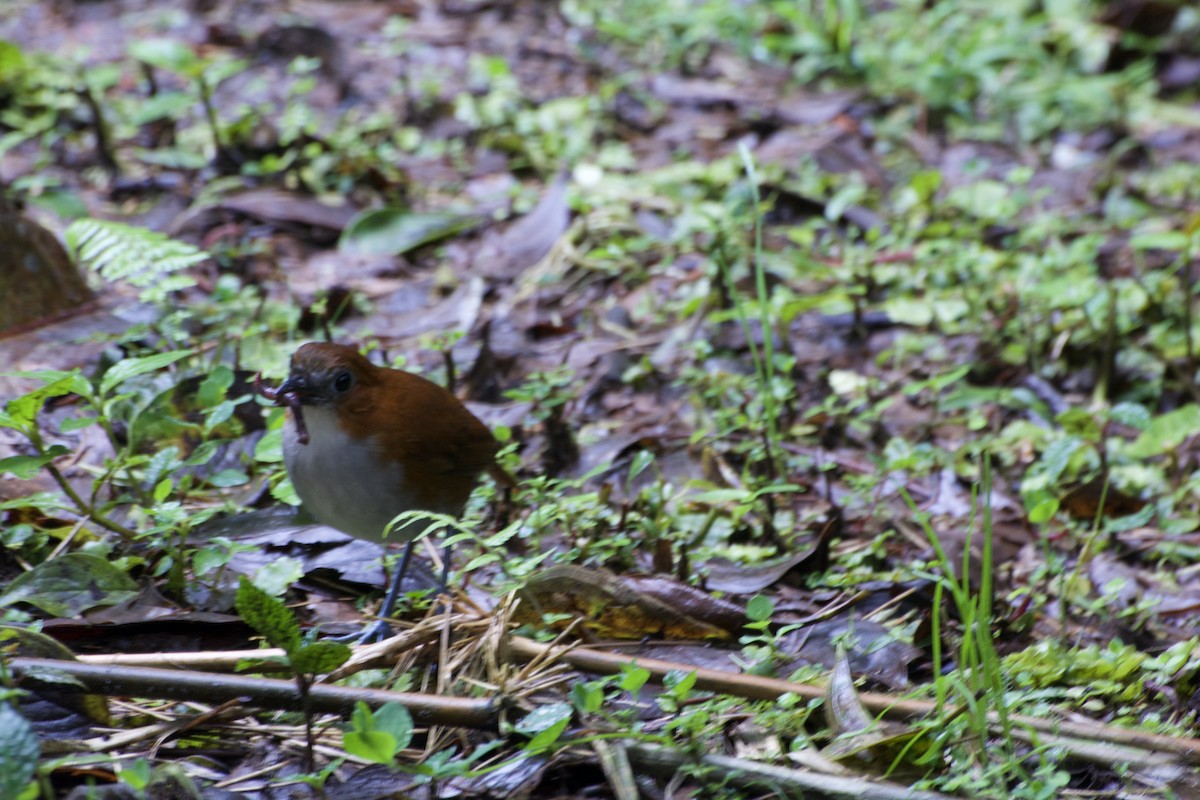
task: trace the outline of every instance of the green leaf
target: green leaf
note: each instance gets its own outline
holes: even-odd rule
[[[358,700],[351,715],[351,729],[356,732],[375,731],[374,716],[372,711],[365,701]]]
[[[1123,402],[1113,406],[1110,412],[1110,416],[1113,421],[1140,430],[1144,430],[1152,423],[1152,418],[1148,409],[1139,403]]]
[[[570,703],[553,703],[536,708],[514,725],[516,731],[533,737],[525,746],[526,751],[535,752],[546,749],[559,739],[569,723],[574,712]]]
[[[381,731],[373,730],[371,731],[351,731],[343,734],[343,748],[351,755],[377,764],[390,764],[399,750],[395,737],[388,733]]]
[[[300,628],[293,614],[277,599],[251,583],[246,577],[242,575],[235,601],[235,607],[245,622],[261,635],[274,647],[282,649],[291,656],[299,649],[301,638]]]
[[[192,559],[193,572],[198,577],[203,577],[224,566],[228,563],[232,555],[227,548],[209,546],[196,551]]]
[[[298,559],[288,556],[282,556],[269,562],[258,570],[254,577],[255,585],[273,597],[282,595],[288,586],[300,579],[303,575],[303,566]]]
[[[1043,477],[1047,483],[1052,483],[1058,479],[1067,467],[1071,458],[1085,443],[1073,436],[1068,436],[1050,443],[1043,452],[1041,456]]]
[[[250,480],[244,471],[234,468],[229,468],[216,473],[208,479],[211,486],[218,488],[227,488],[246,484]]]
[[[410,711],[403,705],[394,701],[386,703],[374,712],[374,721],[376,729],[391,734],[396,740],[398,749],[404,749],[412,740],[414,725]]]
[[[319,641],[306,644],[290,655],[290,661],[293,668],[299,674],[313,675],[326,674],[336,669],[346,662],[352,654],[352,650],[346,644],[329,641]]]
[[[31,725],[10,703],[1,703],[0,708],[0,797],[17,798],[33,779],[40,755],[39,743]]]
[[[664,688],[668,690],[671,695],[678,698],[685,698],[694,686],[697,680],[697,675],[696,671],[671,670],[664,677],[663,682]]]
[[[149,761],[144,758],[138,758],[131,764],[126,765],[122,764],[118,776],[122,782],[136,790],[143,790],[148,785],[151,775],[151,767]]]
[[[475,224],[477,218],[451,213],[415,213],[406,208],[390,207],[365,211],[352,219],[345,229],[339,241],[338,247],[342,252],[384,255],[400,255],[421,246],[456,234]]]
[[[1136,234],[1129,239],[1129,247],[1134,250],[1148,250],[1152,249],[1171,250],[1184,250],[1189,246],[1190,240],[1187,234],[1177,231],[1163,231],[1157,232]]]
[[[283,461],[282,446],[282,429],[278,428],[266,432],[255,446],[254,457],[256,461],[264,463],[279,463]]]
[[[38,456],[12,456],[0,460],[0,474],[7,472],[22,480],[30,480],[46,464],[61,456],[70,452],[65,446],[55,445],[47,450],[45,454]]]
[[[48,398],[70,394],[86,392],[88,388],[86,380],[77,372],[64,373],[60,372],[26,373],[7,373],[19,377],[39,378],[45,381],[44,385],[26,394],[11,400],[4,407],[5,413],[0,416],[0,427],[7,427],[25,431],[30,429]]]
[[[648,681],[651,676],[650,670],[634,665],[624,665],[622,668],[622,677],[619,685],[622,690],[632,693],[637,693]]]
[[[25,68],[26,60],[23,52],[19,46],[12,42],[5,40],[0,40],[0,83],[7,82],[16,77]]]
[[[181,117],[195,106],[196,98],[193,94],[181,91],[161,91],[153,96],[140,98],[136,108],[130,110],[129,124],[140,127],[159,120],[173,120]]]
[[[530,736],[542,733],[570,720],[574,712],[573,708],[569,703],[559,702],[539,706],[517,722],[514,728],[517,732]]]
[[[495,563],[501,560],[499,555],[492,553],[483,553],[473,559],[461,569],[463,573],[468,573],[488,564]]]
[[[100,383],[100,393],[106,395],[132,377],[155,371],[192,355],[195,351],[191,349],[165,352],[138,358],[128,358],[119,362],[105,372]]]
[[[761,595],[754,595],[747,604],[746,609],[746,614],[750,621],[755,622],[759,622],[770,619],[774,611],[774,607],[773,603],[769,597]]]
[[[175,240],[159,232],[108,220],[80,219],[72,223],[67,229],[65,237],[69,246],[81,264],[93,270],[109,281],[123,280],[144,289],[139,296],[146,302],[162,301],[172,291],[194,285],[194,279],[180,271],[209,258],[208,254],[189,244]]]
[[[204,378],[197,389],[196,398],[197,405],[203,408],[215,406],[225,400],[228,389],[232,386],[235,377],[233,371],[226,365],[217,365]]]
[[[714,489],[696,493],[690,496],[690,501],[697,504],[718,505],[733,503],[741,504],[747,502],[751,495],[746,489]]]
[[[12,581],[0,597],[0,607],[18,602],[25,602],[55,616],[72,617],[97,606],[117,604],[133,598],[137,593],[137,585],[128,575],[107,560],[83,553],[70,553],[43,563]]]
[[[1029,511],[1028,516],[1030,523],[1035,524],[1041,524],[1051,519],[1057,512],[1060,506],[1060,502],[1057,498],[1049,497],[1040,501]]]
[[[132,57],[149,65],[190,77],[198,76],[203,62],[189,46],[178,40],[162,38],[133,40],[128,47],[128,52]]]
[[[604,696],[604,684],[598,681],[586,681],[573,684],[570,691],[571,701],[575,708],[582,713],[595,713],[603,706]]]
[[[1163,454],[1176,448],[1191,436],[1200,431],[1200,406],[1189,404],[1160,415],[1151,422],[1128,449],[1128,455],[1135,458],[1144,458]]]
[[[76,417],[64,419],[59,425],[60,431],[66,433],[82,429],[90,426],[98,422],[98,417],[92,416],[86,416],[84,417]]]

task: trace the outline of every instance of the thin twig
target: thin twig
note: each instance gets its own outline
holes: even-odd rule
[[[64,660],[19,657],[11,660],[10,669],[19,677],[56,672],[71,676],[77,683],[54,684],[57,691],[71,691],[177,700],[200,700],[217,704],[238,698],[244,704],[270,708],[295,709],[302,702],[294,681],[257,677],[139,667],[104,666]],[[313,712],[349,715],[360,700],[375,708],[390,701],[404,705],[418,723],[496,730],[498,722],[496,698],[476,699],[315,684],[310,691]]]

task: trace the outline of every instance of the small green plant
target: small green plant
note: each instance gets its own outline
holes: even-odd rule
[[[989,461],[984,459],[979,490],[985,499],[982,519],[979,524],[981,558],[979,572],[982,581],[978,587],[971,585],[969,563],[973,535],[967,535],[962,564],[952,563],[930,523],[928,515],[917,508],[905,493],[905,499],[937,555],[941,574],[928,576],[935,581],[931,636],[932,662],[935,678],[934,686],[941,718],[946,719],[962,715],[967,735],[974,739],[974,747],[964,750],[963,757],[983,762],[982,767],[996,766],[1015,771],[1015,775],[996,776],[1003,786],[1011,777],[1027,778],[1017,754],[1017,743],[1013,737],[1005,682],[993,635],[993,531],[990,505],[991,485]],[[943,672],[943,603],[948,592],[961,624],[958,650],[954,658],[956,668],[950,675]],[[1004,749],[998,753],[991,739],[991,713],[998,715]],[[956,711],[946,716],[947,703],[954,700],[961,704]],[[939,734],[947,737],[951,728],[946,727]],[[971,534],[977,530],[972,517]]]
[[[763,595],[755,595],[746,604],[747,632],[739,640],[746,660],[742,666],[748,673],[773,676],[775,666],[780,657],[777,645],[778,635],[771,630],[775,603],[768,597]]]
[[[244,60],[225,57],[207,57],[199,55],[189,46],[181,41],[170,39],[145,39],[132,42],[130,52],[133,57],[147,66],[172,72],[192,83],[203,109],[214,149],[219,159],[234,164],[237,160],[230,158],[226,139],[218,118],[217,108],[213,99],[213,92],[222,82],[244,70],[248,64]],[[180,111],[179,98],[169,95],[175,102],[168,106],[172,112]]]
[[[170,293],[196,285],[195,279],[183,272],[189,267],[209,259],[208,254],[192,246],[147,229],[107,220],[83,219],[70,224],[66,233],[67,242],[79,263],[92,269],[107,281],[125,281],[141,289],[141,297],[145,302],[158,303],[165,301]]]
[[[5,691],[8,696],[0,701],[0,796],[23,799],[27,797],[41,796],[41,789],[35,779],[41,752],[39,742],[31,724],[12,704],[11,691]]]
[[[313,715],[309,690],[316,676],[332,672],[348,660],[352,652],[347,645],[326,640],[318,641],[304,640],[295,617],[282,602],[256,586],[244,576],[240,580],[235,603],[238,612],[250,626],[264,637],[271,646],[283,650],[285,662],[293,674],[301,697],[305,722],[307,750],[307,770],[311,771],[315,763]]]
[[[347,753],[374,763],[392,765],[398,753],[410,744],[413,734],[413,721],[408,709],[399,703],[389,702],[372,711],[365,702],[359,701],[351,717],[349,727],[343,735],[343,746]]]

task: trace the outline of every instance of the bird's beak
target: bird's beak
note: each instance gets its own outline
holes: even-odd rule
[[[290,409],[295,423],[298,441],[303,445],[309,443],[309,435],[301,409],[305,398],[312,397],[314,394],[307,380],[302,376],[290,374],[283,383],[266,396],[273,400],[276,405],[284,406]]]
[[[289,374],[282,384],[278,387],[277,392],[280,396],[290,396],[302,401],[304,399],[313,396],[314,393],[305,376],[294,374]]]

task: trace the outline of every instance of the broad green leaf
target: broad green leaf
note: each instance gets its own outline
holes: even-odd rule
[[[883,309],[891,320],[898,324],[916,327],[923,327],[928,325],[934,320],[934,308],[930,301],[923,297],[893,297],[884,303]]]
[[[366,211],[358,215],[348,224],[339,241],[338,249],[344,252],[386,255],[400,255],[421,246],[457,234],[476,223],[476,218],[453,213],[417,213],[405,208],[390,207]]]
[[[136,108],[130,111],[129,124],[139,127],[163,119],[176,119],[182,116],[196,105],[196,97],[192,94],[180,91],[161,91],[153,96],[141,98]]]
[[[282,428],[276,428],[265,433],[255,446],[254,455],[255,460],[264,463],[279,463],[283,461],[282,446]]]
[[[289,478],[285,477],[281,481],[272,485],[270,493],[273,499],[290,506],[297,507],[301,505],[301,501],[294,487]]]
[[[698,504],[717,505],[732,503],[744,504],[751,499],[750,493],[744,489],[715,489],[697,493],[689,497],[690,501]]]
[[[747,604],[746,609],[746,615],[752,622],[760,622],[771,618],[775,606],[769,597],[762,595],[754,595]]]
[[[375,730],[374,715],[369,706],[364,701],[358,700],[351,715],[351,722],[352,730],[359,732],[371,731]]]
[[[303,645],[295,652],[291,654],[290,662],[294,670],[299,674],[314,675],[327,674],[338,668],[348,660],[352,654],[352,650],[346,644],[329,641],[318,641]]]
[[[18,74],[25,68],[26,62],[24,54],[20,47],[16,44],[7,40],[0,40],[0,82],[8,81]]]
[[[82,553],[70,553],[43,563],[12,581],[0,597],[0,607],[23,601],[55,616],[72,617],[97,606],[112,605],[131,599],[137,594],[138,586],[124,572],[105,559]]]
[[[651,676],[650,670],[634,665],[626,665],[622,667],[622,677],[619,683],[620,688],[631,693],[637,693],[647,683]]]
[[[240,581],[235,600],[236,609],[246,623],[265,638],[273,646],[284,650],[289,656],[298,650],[301,639],[300,629],[293,614],[277,599],[256,586],[243,576]]]
[[[570,691],[570,695],[572,703],[576,709],[583,713],[595,713],[603,706],[604,696],[604,684],[598,681],[586,681],[573,684]]]
[[[109,369],[103,376],[100,383],[100,392],[106,395],[126,381],[133,377],[158,370],[171,364],[188,357],[194,353],[193,349],[159,353],[139,358],[128,358],[119,362]]]
[[[21,377],[30,377],[39,378],[45,381],[44,385],[26,394],[11,400],[4,406],[4,414],[0,416],[0,426],[26,430],[34,424],[35,418],[49,398],[74,393],[87,392],[87,383],[78,372],[47,372],[45,373],[9,373]]]
[[[61,456],[71,452],[63,445],[54,445],[41,456],[12,456],[0,460],[0,474],[9,473],[22,480],[30,480],[46,464]]]
[[[355,731],[343,733],[343,748],[351,755],[377,764],[390,764],[399,750],[395,737],[388,733],[376,730],[359,732]]]
[[[1171,250],[1185,250],[1191,241],[1185,233],[1177,231],[1162,231],[1156,232],[1136,234],[1129,239],[1129,246],[1134,250],[1148,250],[1152,249]]]
[[[209,478],[209,482],[213,487],[220,488],[226,488],[243,485],[247,483],[249,479],[245,472],[239,469],[232,468],[228,468],[217,473]]]
[[[98,422],[98,417],[94,416],[86,416],[82,417],[76,417],[68,418],[62,421],[59,427],[62,432],[66,433],[82,429],[90,426]]]
[[[1081,440],[1073,436],[1069,436],[1053,442],[1044,450],[1041,457],[1043,478],[1049,483],[1056,481],[1063,473],[1069,463],[1071,458],[1084,444]]]
[[[0,797],[16,799],[33,779],[40,755],[39,743],[31,725],[10,703],[0,703]]]
[[[161,38],[134,40],[129,45],[128,50],[131,57],[150,65],[190,77],[196,77],[199,73],[202,63],[194,51],[180,40]]]
[[[693,688],[697,680],[697,675],[696,671],[672,670],[663,677],[663,685],[672,695],[682,698]]]
[[[1058,511],[1060,504],[1059,500],[1053,497],[1049,497],[1040,501],[1029,511],[1028,516],[1030,523],[1035,524],[1041,524],[1051,519]]]
[[[198,577],[206,576],[228,563],[232,554],[227,548],[219,547],[205,547],[196,551],[192,559],[193,573]]]
[[[303,575],[303,566],[298,559],[288,556],[282,556],[269,562],[258,570],[254,577],[254,584],[270,595],[276,597],[283,594],[287,587],[299,580]]]
[[[527,735],[537,735],[568,722],[575,711],[569,703],[559,702],[539,706],[518,721],[513,728],[518,732]]]
[[[398,702],[387,702],[374,712],[374,723],[376,729],[391,734],[396,740],[398,749],[402,749],[408,746],[412,739],[414,724],[411,714],[407,708]]]
[[[1110,411],[1110,416],[1113,421],[1132,427],[1138,430],[1145,430],[1152,421],[1151,413],[1144,405],[1128,402],[1115,404]]]
[[[569,723],[574,712],[573,707],[568,703],[554,703],[540,706],[520,720],[514,727],[520,733],[533,736],[531,740],[526,744],[525,749],[531,752],[535,752],[546,749],[559,739]]]
[[[138,758],[130,764],[121,763],[118,775],[122,782],[136,790],[143,790],[148,785],[151,775],[151,767],[149,761],[144,758]]]
[[[1189,404],[1155,417],[1127,450],[1128,455],[1135,458],[1149,457],[1163,454],[1180,446],[1186,439],[1200,431],[1200,406]]]
[[[203,66],[203,76],[207,84],[211,87],[215,87],[227,79],[244,71],[250,63],[246,60],[225,57],[210,61]]]
[[[197,389],[196,398],[197,405],[203,408],[214,407],[226,399],[227,391],[232,385],[235,377],[233,371],[226,365],[216,365],[204,378]]]

